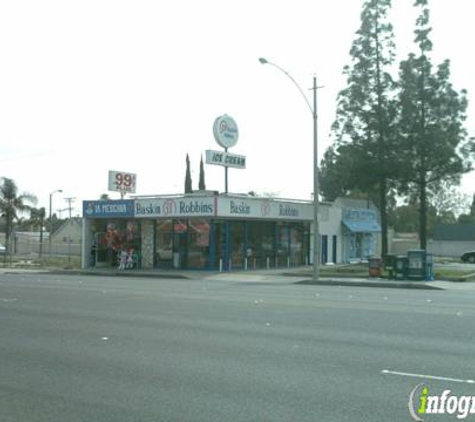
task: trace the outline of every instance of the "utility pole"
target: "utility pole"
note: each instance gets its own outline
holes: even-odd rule
[[[69,219],[71,219],[72,213],[72,205],[76,198],[72,197],[64,198],[64,200],[68,203],[68,207],[65,209],[69,210]]]
[[[69,225],[71,228],[72,209],[72,205],[76,198],[72,197],[67,197],[69,198],[64,198],[67,203],[68,203],[69,217]],[[68,268],[71,268],[71,237],[69,233],[68,234]]]

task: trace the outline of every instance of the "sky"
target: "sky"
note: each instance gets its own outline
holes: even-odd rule
[[[119,199],[120,193],[108,191],[108,171],[113,170],[137,174],[137,195],[181,193],[184,188],[186,153],[190,156],[193,187],[198,188],[200,158],[206,149],[221,150],[213,138],[213,121],[225,113],[234,118],[239,130],[239,141],[229,152],[247,156],[246,170],[229,169],[229,192],[245,193],[251,190],[261,193],[273,193],[285,198],[310,199],[313,188],[313,124],[311,112],[298,90],[285,75],[272,66],[259,64],[258,57],[263,57],[288,71],[312,101],[313,75],[318,77],[318,155],[320,160],[331,143],[330,130],[335,114],[337,93],[346,86],[342,71],[350,61],[349,50],[359,28],[362,0],[184,0],[164,1],[150,0],[14,1],[2,0],[0,4],[0,176],[13,178],[21,192],[33,193],[48,211],[50,195],[54,190],[52,211],[64,218],[68,215],[66,198],[74,198],[72,215],[81,215],[81,201],[98,199],[104,193]],[[430,0],[434,65],[450,58],[454,88],[467,88],[470,102],[466,127],[470,135],[475,135],[475,81],[472,62],[474,1],[470,0]],[[416,48],[412,42],[416,11],[412,0],[394,0],[390,18],[395,31],[398,60],[403,59]],[[206,188],[212,190],[224,191],[224,168],[205,164]],[[463,177],[462,192],[472,195],[475,189],[475,171]]]

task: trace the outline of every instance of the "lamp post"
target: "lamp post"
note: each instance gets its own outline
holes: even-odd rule
[[[49,256],[51,259],[52,247],[52,198],[55,193],[61,193],[62,191],[61,189],[57,189],[50,193],[49,198],[49,221],[50,225],[49,232]]]
[[[313,191],[313,278],[316,282],[319,277],[319,252],[320,248],[319,237],[319,222],[318,218],[319,210],[319,188],[318,165],[318,149],[317,114],[317,80],[315,75],[313,78],[313,108],[307,97],[300,86],[288,72],[279,66],[263,58],[259,58],[259,62],[262,64],[268,64],[273,66],[286,75],[293,83],[297,88],[303,97],[312,115],[313,123],[313,170],[314,174]]]

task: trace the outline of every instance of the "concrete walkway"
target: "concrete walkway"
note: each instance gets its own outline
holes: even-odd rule
[[[142,277],[176,279],[206,279],[227,282],[272,283],[312,285],[318,285],[391,288],[447,290],[475,290],[475,282],[427,281],[391,280],[380,278],[346,277],[338,277],[321,275],[317,282],[312,280],[312,271],[307,267],[299,267],[290,269],[279,269],[225,272],[190,270],[161,270],[157,269],[147,270],[126,270],[119,272],[112,268],[87,269],[83,270],[53,269],[40,269],[0,268],[0,274],[25,273],[45,273],[76,275],[136,277]]]

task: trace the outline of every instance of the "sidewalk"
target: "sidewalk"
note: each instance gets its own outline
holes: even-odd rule
[[[263,269],[259,270],[223,272],[198,270],[163,270],[159,269],[141,270],[126,270],[118,272],[115,268],[70,269],[40,269],[0,268],[0,274],[26,273],[73,275],[82,275],[114,277],[136,277],[197,280],[202,279],[233,282],[298,284],[307,285],[366,287],[415,289],[448,290],[475,290],[475,283],[467,282],[433,281],[391,280],[381,278],[347,277],[340,277],[320,275],[318,282],[312,279],[312,271],[307,267],[298,267],[290,269],[286,268],[280,269]]]

